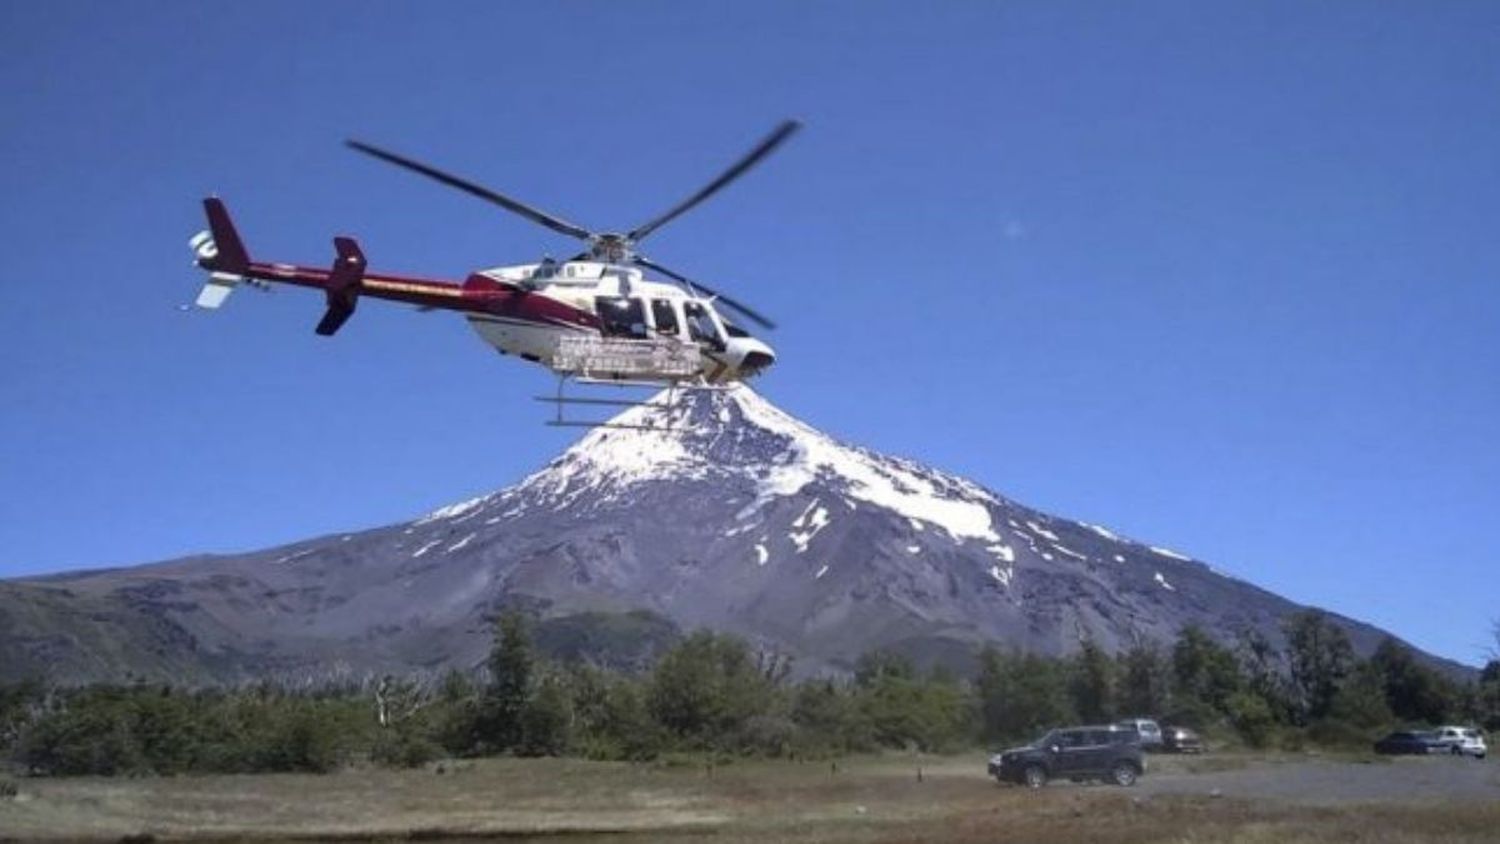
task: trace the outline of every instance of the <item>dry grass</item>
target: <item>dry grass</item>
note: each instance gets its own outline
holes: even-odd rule
[[[488,760],[417,772],[355,771],[329,776],[228,776],[127,780],[22,780],[20,799],[0,802],[0,838],[117,840],[130,835],[170,839],[335,839],[388,840],[423,837],[538,837],[564,841],[610,833],[613,840],[651,841],[670,834],[672,840],[850,842],[940,841],[1175,842],[1390,842],[1492,842],[1500,825],[1500,800],[1462,805],[1304,807],[1208,798],[1164,797],[1111,788],[1062,786],[1038,792],[999,787],[984,777],[973,759],[884,758],[843,762],[834,774],[827,763],[739,763],[722,768],[637,766],[562,760]]]

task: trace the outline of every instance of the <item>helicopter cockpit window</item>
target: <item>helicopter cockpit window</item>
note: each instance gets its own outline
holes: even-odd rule
[[[697,302],[688,302],[683,305],[684,315],[690,336],[693,340],[706,343],[716,348],[724,349],[724,342],[719,333],[716,325],[707,309]]]
[[[625,337],[644,339],[648,336],[644,316],[644,309],[640,300],[622,297],[598,297],[595,302],[601,323],[601,329],[606,336]]]
[[[747,331],[732,323],[725,321],[724,328],[729,337],[734,338],[746,338],[751,336]]]
[[[679,335],[679,326],[676,313],[670,300],[654,299],[651,302],[651,309],[656,331],[660,334],[675,336]]]

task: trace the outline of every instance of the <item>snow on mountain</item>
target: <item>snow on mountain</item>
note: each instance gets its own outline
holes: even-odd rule
[[[656,480],[674,481],[736,477],[752,479],[757,490],[754,502],[736,515],[739,520],[753,517],[760,505],[777,498],[796,494],[821,477],[839,477],[849,498],[878,506],[947,531],[952,536],[999,542],[987,508],[997,500],[986,491],[962,479],[842,444],[776,408],[746,386],[688,396],[670,413],[651,407],[632,408],[611,420],[614,424],[635,426],[658,425],[658,430],[602,428],[592,432],[541,471],[522,482],[519,490],[550,495],[561,505],[586,492],[619,493],[635,483]],[[668,401],[664,392],[650,400],[653,405]]]

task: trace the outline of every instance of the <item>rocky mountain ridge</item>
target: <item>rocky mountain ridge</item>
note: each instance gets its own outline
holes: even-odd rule
[[[799,672],[846,670],[865,651],[885,647],[962,669],[982,641],[1054,654],[1071,652],[1085,636],[1114,651],[1140,639],[1168,640],[1191,622],[1225,637],[1251,627],[1279,640],[1280,619],[1298,605],[1165,548],[1136,543],[1107,529],[1033,511],[958,476],[839,442],[780,410],[747,387],[680,394],[673,409],[632,408],[614,421],[653,429],[597,428],[544,467],[513,486],[389,527],[316,539],[245,555],[189,558],[133,568],[0,582],[0,681],[38,673],[71,681],[138,676],[230,681],[260,677],[472,668],[490,645],[489,619],[500,607],[517,604],[551,620],[616,617],[642,610],[683,630],[705,627],[741,634],[762,647],[797,656]],[[1340,618],[1360,652],[1372,650],[1383,632]]]

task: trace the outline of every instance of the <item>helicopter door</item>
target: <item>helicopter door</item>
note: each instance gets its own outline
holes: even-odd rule
[[[648,335],[642,301],[638,299],[623,297],[597,297],[595,301],[597,310],[601,323],[601,330],[605,336],[639,339],[646,339]]]
[[[712,315],[706,307],[699,302],[684,302],[683,309],[690,338],[719,351],[725,350],[726,346]]]
[[[680,338],[681,332],[677,313],[671,300],[663,299],[652,299],[651,304],[651,314],[653,319],[655,331],[661,335]]]

